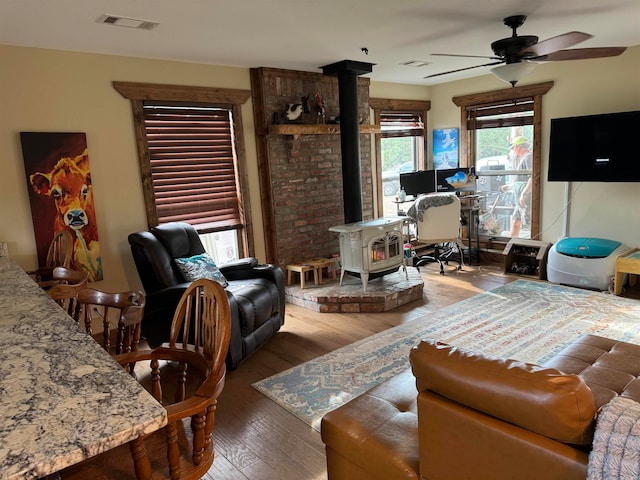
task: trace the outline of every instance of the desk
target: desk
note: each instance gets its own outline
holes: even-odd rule
[[[163,427],[167,422],[165,409],[113,360],[103,348],[88,335],[11,259],[5,256],[0,259],[0,480],[32,479],[42,477]]]
[[[619,296],[622,291],[622,285],[625,273],[629,275],[629,284],[634,287],[636,280],[636,275],[640,275],[640,248],[634,248],[625,252],[617,257],[615,266],[614,289],[614,294]]]

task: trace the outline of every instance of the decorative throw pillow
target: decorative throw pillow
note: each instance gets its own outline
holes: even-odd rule
[[[216,265],[214,261],[207,253],[201,254],[186,258],[176,258],[174,261],[186,281],[194,281],[201,278],[205,278],[217,281],[219,283],[225,288],[228,284],[227,280]]]

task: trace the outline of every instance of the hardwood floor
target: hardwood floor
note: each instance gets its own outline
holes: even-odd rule
[[[401,324],[487,290],[491,290],[518,278],[502,274],[502,266],[466,266],[461,272],[447,267],[445,275],[439,275],[437,266],[432,265],[420,270],[425,282],[423,301],[416,301],[389,312],[373,314],[318,313],[288,303],[285,324],[280,331],[269,343],[240,365],[238,369],[228,373],[225,388],[219,401],[214,432],[216,455],[213,466],[205,478],[209,480],[275,479],[292,480],[326,480],[324,447],[319,433],[251,387],[252,383],[391,327]]]
[[[485,291],[491,290],[521,277],[503,274],[501,265],[467,266],[459,272],[447,267],[445,275],[439,275],[437,266],[431,265],[420,270],[425,283],[423,301],[416,301],[388,312],[375,314],[319,313],[288,303],[285,324],[277,335],[264,347],[240,365],[238,369],[228,373],[226,385],[219,401],[214,432],[216,455],[213,466],[204,479],[209,480],[236,480],[249,479],[272,480],[326,480],[324,447],[319,433],[251,387],[252,383],[391,327],[398,325]],[[640,282],[634,287],[625,289],[623,296],[640,300]]]
[[[340,313],[319,313],[288,303],[285,324],[270,342],[241,364],[238,369],[228,372],[225,387],[219,400],[213,434],[215,445],[215,462],[203,479],[208,480],[326,480],[326,472],[324,448],[319,433],[253,388],[252,383],[384,330],[404,323],[485,291],[491,290],[522,277],[502,274],[502,265],[478,266],[466,266],[459,272],[450,266],[442,276],[435,264],[420,269],[425,285],[422,299],[384,313],[368,314]],[[103,464],[104,477],[97,474],[72,476],[63,471],[62,478],[74,479],[97,478],[113,478],[113,471]],[[625,289],[623,296],[640,300],[640,282],[634,287]],[[132,462],[127,446],[121,449],[122,462]]]

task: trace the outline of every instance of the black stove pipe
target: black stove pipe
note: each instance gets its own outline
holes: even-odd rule
[[[362,211],[362,193],[360,147],[359,117],[358,106],[357,81],[358,76],[372,71],[373,64],[347,60],[322,67],[324,75],[334,75],[338,76],[342,164],[344,213],[345,224],[361,221],[363,216]]]

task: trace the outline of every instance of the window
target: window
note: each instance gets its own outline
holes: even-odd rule
[[[400,173],[410,172],[425,168],[425,121],[426,113],[430,107],[430,102],[371,99],[370,104],[374,110],[376,121],[382,127],[377,143],[377,147],[378,195],[378,211],[381,216],[397,215],[398,210],[398,204],[394,203],[400,190],[399,177]]]
[[[479,226],[481,235],[531,239],[531,183],[533,148],[533,99],[518,99],[517,101],[501,102],[497,104],[467,107],[467,130],[474,140],[472,150],[477,176],[477,191],[482,194],[480,205],[484,213],[480,218]]]
[[[153,86],[145,84],[127,84],[114,81],[114,87],[127,98],[132,100],[148,226],[175,221],[189,222],[198,230],[206,250],[221,264],[249,254],[250,228],[244,212],[248,211],[248,196],[244,185],[243,164],[237,152],[244,152],[241,142],[243,136],[236,133],[235,125],[241,124],[235,116],[240,115],[239,103],[227,103],[228,97],[239,99],[246,97],[239,91],[222,91],[218,89],[201,89],[193,87]],[[149,92],[141,98],[137,98],[145,87]]]
[[[454,103],[461,107],[461,137],[460,152],[461,166],[475,166],[478,177],[478,191],[482,193],[481,201],[480,228],[481,241],[504,240],[514,236],[534,239],[539,236],[540,186],[540,162],[541,114],[542,97],[553,85],[553,81],[540,84],[530,85],[453,98]]]
[[[158,224],[178,221],[190,223],[203,231],[215,231],[242,228],[240,213],[235,164],[231,111],[227,108],[199,105],[181,106],[168,102],[143,102],[144,124]]]

